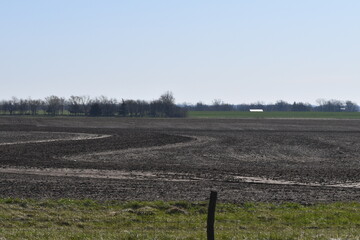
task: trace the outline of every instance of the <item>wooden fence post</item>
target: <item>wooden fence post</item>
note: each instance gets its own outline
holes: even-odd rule
[[[209,240],[213,240],[215,239],[214,228],[215,216],[215,212],[217,196],[217,192],[213,191],[211,191],[209,204],[208,209],[207,228],[207,239]]]

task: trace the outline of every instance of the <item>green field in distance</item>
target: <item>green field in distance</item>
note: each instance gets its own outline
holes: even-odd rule
[[[360,119],[360,112],[280,112],[276,111],[268,112],[253,112],[231,111],[188,111],[188,117],[193,118],[320,118],[343,119]]]

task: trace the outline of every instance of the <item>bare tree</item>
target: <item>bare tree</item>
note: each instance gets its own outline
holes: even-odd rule
[[[108,116],[112,116],[116,114],[115,113],[117,108],[117,100],[113,98],[108,98],[104,96],[100,96],[97,100],[98,103],[100,104],[102,115]]]
[[[160,96],[160,99],[159,99],[162,103],[171,105],[175,104],[175,99],[172,92],[168,91],[166,92]]]
[[[229,111],[234,110],[234,106],[224,102],[220,99],[214,99],[211,106],[207,107],[210,109],[208,110],[219,111]]]
[[[4,113],[9,112],[10,115],[13,115],[18,109],[18,104],[19,100],[15,97],[11,97],[13,98],[11,100],[3,101],[3,111],[6,112]]]
[[[59,109],[60,107],[59,111],[61,111],[61,115],[64,115],[65,106],[66,102],[66,99],[61,97],[60,99],[59,97],[59,105],[60,103]]]
[[[46,110],[48,113],[49,114],[54,115],[59,114],[59,113],[62,109],[63,103],[63,99],[53,95],[45,98]]]
[[[4,100],[6,101],[2,101],[2,112],[3,110],[4,114],[7,114],[7,112],[11,115],[12,115],[14,110],[14,106],[11,100]]]
[[[160,107],[162,108],[161,110],[163,117],[172,117],[174,113],[175,99],[172,93],[173,92],[168,91],[167,92],[160,96],[159,100],[162,106]]]
[[[127,108],[127,112],[130,117],[134,117],[137,116],[138,112],[138,109],[137,102],[133,100],[126,100],[125,103]]]
[[[18,102],[18,106],[19,114],[23,115],[27,113],[29,110],[29,105],[27,100],[25,99],[20,99]]]
[[[77,96],[70,96],[70,98],[68,100],[68,107],[70,114],[72,114],[79,115],[77,114],[82,113],[82,101],[81,97]]]
[[[28,101],[30,111],[32,115],[36,115],[39,108],[42,102],[41,100],[33,100],[29,98]]]
[[[208,110],[209,106],[200,101],[201,102],[196,103],[195,107],[194,107],[196,111],[203,111]]]
[[[351,101],[350,102],[349,100],[345,102],[345,111],[350,112],[357,112],[359,110],[359,106],[355,103]]]
[[[150,116],[153,117],[162,117],[164,116],[163,111],[164,111],[163,108],[163,103],[159,100],[154,100],[150,102]]]
[[[126,117],[128,113],[127,107],[126,103],[124,99],[123,98],[120,104],[119,103],[119,108],[118,115],[124,117]]]
[[[96,101],[93,101],[90,106],[90,107],[89,115],[92,116],[100,116],[102,115],[102,111],[100,103]]]
[[[86,117],[89,114],[90,108],[92,101],[90,97],[88,96],[79,96],[79,102],[82,107],[82,111]]]
[[[277,111],[290,111],[291,109],[291,105],[288,103],[282,100],[278,100],[275,104],[274,106],[274,110]]]
[[[149,103],[145,102],[147,101],[137,100],[136,102],[138,106],[138,115],[139,117],[143,117],[147,115],[149,112],[150,108]]]

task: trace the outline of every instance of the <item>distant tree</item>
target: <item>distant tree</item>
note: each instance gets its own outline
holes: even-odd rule
[[[14,112],[18,113],[19,109],[20,100],[16,97],[12,97],[11,101],[12,105],[13,111]]]
[[[355,103],[351,101],[350,102],[349,100],[345,102],[345,111],[350,112],[355,112],[359,111],[359,106]]]
[[[274,106],[274,110],[277,111],[290,111],[291,109],[291,105],[288,103],[282,100],[280,100],[276,102]]]
[[[175,99],[172,92],[169,91],[165,92],[165,93],[161,95],[159,100],[163,103],[166,104],[171,105],[175,104]]]
[[[163,117],[172,117],[174,114],[175,99],[172,93],[173,92],[168,91],[167,92],[160,96],[159,101],[160,105],[158,106],[162,109],[161,110]]]
[[[53,95],[45,98],[46,110],[47,113],[53,115],[59,114],[60,111],[63,111],[63,107],[64,99]]]
[[[100,103],[96,102],[95,102],[91,104],[90,107],[89,115],[92,116],[100,116],[102,115],[102,111]]]
[[[259,101],[255,103],[252,103],[249,105],[249,109],[263,109],[265,108],[265,104],[262,102]]]
[[[117,110],[117,100],[115,99],[110,98],[110,99],[104,96],[100,96],[97,100],[98,103],[100,104],[102,115],[107,116],[113,116]]]
[[[11,115],[15,114],[19,109],[19,99],[15,97],[12,97],[11,100],[8,100],[2,101],[2,109],[6,115],[7,112]]]
[[[16,102],[15,102],[12,100],[6,100],[8,101],[4,101],[3,104],[3,111],[6,112],[4,113],[9,112],[10,116],[11,115],[15,112],[16,108]]]
[[[31,114],[32,115],[36,115],[38,110],[40,106],[42,101],[40,100],[33,100],[29,98],[28,101]]]
[[[29,110],[29,104],[27,100],[25,99],[19,99],[18,104],[18,106],[19,114],[23,115],[27,113]]]
[[[316,100],[317,106],[315,109],[317,111],[322,111],[320,112],[324,111],[323,107],[324,107],[326,100],[321,98]]]
[[[208,110],[215,111],[230,111],[235,110],[235,106],[227,103],[225,103],[220,99],[214,99],[211,106],[208,106]]]
[[[343,103],[341,101],[337,100],[329,100],[325,102],[325,104],[321,107],[323,107],[323,111],[328,112],[340,112],[343,107]]]
[[[119,106],[119,116],[126,117],[128,114],[128,108],[125,100],[123,98],[122,101]]]
[[[0,102],[0,114],[5,114],[4,107],[4,102],[6,101],[3,100],[1,101]]]
[[[132,100],[126,99],[128,100],[124,100],[123,105],[125,108],[125,110],[126,116],[130,117],[134,117],[136,109],[135,105],[134,107],[134,102],[136,101]]]
[[[81,112],[85,114],[86,117],[89,114],[90,108],[92,101],[90,97],[88,96],[79,96],[79,104],[80,104],[82,108],[81,107]]]
[[[159,100],[154,100],[150,102],[150,116],[153,117],[163,117],[163,105],[161,101]]]
[[[332,100],[318,99],[316,101],[318,105],[315,109],[316,111],[329,112],[338,112],[345,107],[343,102],[338,100]]]
[[[208,110],[208,106],[200,101],[201,102],[196,103],[195,107],[194,108],[195,111],[203,111]]]
[[[66,103],[66,99],[61,97],[60,99],[59,97],[60,102],[59,100],[60,107],[59,105],[59,110],[61,113],[61,115],[64,115],[64,111],[66,106],[65,107]]]
[[[242,103],[244,104],[239,104],[235,106],[235,109],[238,111],[249,111],[250,107],[250,105],[246,104]]]
[[[84,111],[82,111],[81,98],[80,96],[79,96],[70,96],[70,98],[68,100],[68,107],[70,114],[79,115],[77,114],[84,113]]]
[[[211,110],[216,111],[220,111],[221,109],[221,105],[225,104],[224,103],[221,99],[214,99],[212,103],[212,105]]]
[[[8,101],[4,100],[2,100],[1,103],[1,108],[2,114],[7,114],[8,108],[7,103],[8,105]]]
[[[137,106],[138,111],[138,115],[139,117],[143,117],[147,115],[148,115],[150,109],[149,105],[146,101],[138,100],[136,101],[138,108]]]
[[[312,109],[312,108],[310,104],[306,104],[301,102],[294,102],[292,106],[291,107],[291,111],[302,111],[300,112],[311,111]]]

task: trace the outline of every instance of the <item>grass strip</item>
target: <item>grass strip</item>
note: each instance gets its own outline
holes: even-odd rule
[[[271,112],[252,112],[230,111],[188,111],[188,117],[191,118],[249,118],[305,118],[312,119],[310,118],[325,119],[360,119],[360,112],[275,112],[277,111]]]
[[[15,199],[0,199],[0,239],[126,239],[206,239],[207,202],[191,202],[183,201],[165,202],[161,201],[147,202],[119,202],[115,201],[101,202],[90,200],[73,200],[69,199],[49,200]],[[360,203],[344,203],[305,205],[290,203],[277,204],[265,203],[245,203],[241,204],[219,203],[216,210],[215,234],[217,239],[329,239],[359,239],[360,233]]]

